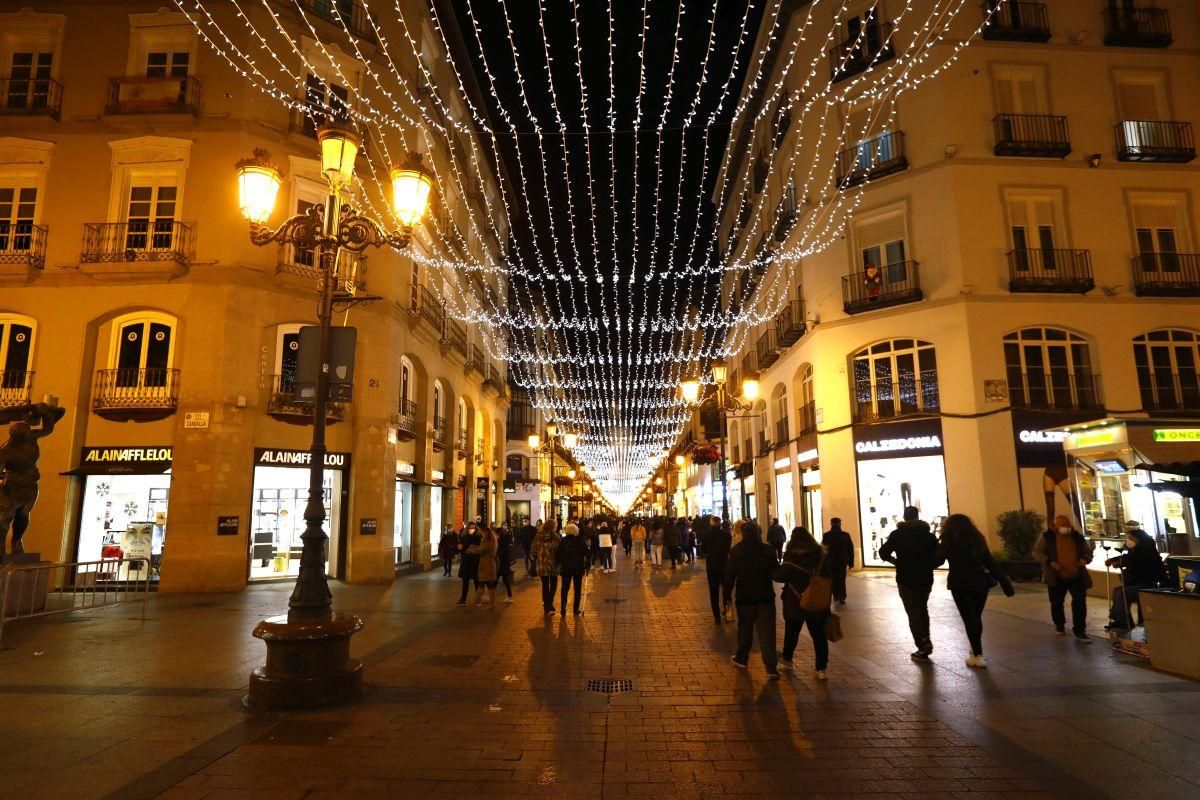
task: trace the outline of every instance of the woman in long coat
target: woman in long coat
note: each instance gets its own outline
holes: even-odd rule
[[[476,608],[482,605],[484,591],[486,590],[490,606],[495,607],[495,591],[497,584],[499,571],[498,562],[498,541],[495,532],[485,526],[481,526],[482,533],[479,548],[476,588]]]

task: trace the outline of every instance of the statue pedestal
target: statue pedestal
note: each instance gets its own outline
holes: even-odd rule
[[[16,553],[4,554],[0,562],[5,566],[12,564],[18,565],[27,564],[35,564],[41,562],[41,558],[40,553],[34,553],[24,552],[22,553]]]
[[[321,617],[311,617],[282,615],[259,622],[252,634],[267,645],[267,664],[254,670],[249,681],[249,702],[252,708],[260,710],[280,710],[306,708],[350,700],[362,694],[362,661],[349,658],[350,637],[363,627],[362,620],[358,616],[331,612]]]

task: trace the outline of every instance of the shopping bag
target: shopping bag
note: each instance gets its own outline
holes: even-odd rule
[[[832,612],[826,619],[824,623],[826,638],[829,642],[837,642],[841,640],[844,635],[841,622],[841,617]]]
[[[824,563],[824,556],[817,568],[812,574],[809,583],[802,594],[800,600],[800,606],[804,611],[812,613],[823,613],[829,609],[832,601],[832,580],[821,575],[822,568]]]

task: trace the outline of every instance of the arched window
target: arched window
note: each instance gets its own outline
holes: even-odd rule
[[[445,402],[443,386],[440,380],[434,382],[433,391],[433,403],[434,437],[436,442],[444,442],[447,428],[445,413]]]
[[[1179,329],[1159,329],[1135,337],[1133,341],[1134,355],[1142,404],[1145,410],[1188,411],[1200,410],[1200,379],[1197,374],[1200,367],[1200,334],[1194,331]]]
[[[23,405],[31,400],[32,359],[35,324],[30,318],[14,315],[0,315],[0,363],[3,367],[3,371],[0,375],[0,406]]]
[[[411,361],[406,357],[402,357],[400,363],[399,413],[403,414],[410,413],[413,407],[414,379],[414,371]]]
[[[1099,408],[1100,403],[1098,388],[1092,370],[1088,344],[1081,335],[1063,329],[1047,327],[1035,327],[1012,332],[1004,336],[1005,363],[1011,406],[1018,408],[1058,410]]]
[[[506,461],[506,478],[508,481],[521,482],[527,482],[530,480],[529,473],[529,461],[527,457],[518,453],[508,454]]]
[[[113,382],[115,386],[124,388],[143,387],[165,387],[169,384],[174,352],[174,318],[159,314],[140,314],[121,317],[113,322],[114,339],[109,358],[109,365],[113,372]]]
[[[460,450],[466,450],[468,430],[467,425],[468,421],[466,404],[464,399],[460,397],[457,404],[457,425],[458,445]]]
[[[814,373],[812,365],[807,363],[802,366],[800,371],[799,386],[798,418],[800,427],[798,435],[804,435],[814,432],[816,428],[815,401]]]
[[[875,343],[852,354],[852,371],[854,383],[854,418],[856,423],[916,414],[936,412],[940,409],[935,348],[930,342],[914,339],[895,339]]]
[[[772,396],[772,403],[774,407],[775,425],[774,435],[776,445],[790,441],[789,408],[786,387],[781,383],[775,387]]]

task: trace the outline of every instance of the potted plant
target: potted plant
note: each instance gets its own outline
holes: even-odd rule
[[[1033,511],[1021,509],[1003,512],[997,516],[998,534],[1003,544],[1003,549],[997,555],[998,560],[1004,562],[1003,567],[1011,579],[1028,581],[1037,580],[1041,574],[1041,563],[1034,557],[1033,548],[1046,529],[1044,517]]]

